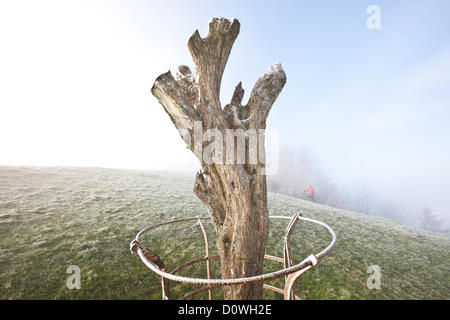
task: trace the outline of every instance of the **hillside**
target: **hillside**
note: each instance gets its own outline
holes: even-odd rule
[[[175,218],[207,215],[206,210],[192,192],[193,177],[166,173],[88,168],[56,168],[0,167],[0,299],[160,299],[160,280],[143,265],[138,257],[129,253],[129,244],[138,231],[149,225]],[[370,217],[308,202],[277,194],[269,194],[270,215],[292,215],[301,209],[305,216],[326,222],[337,232],[338,242],[333,252],[297,281],[297,294],[303,299],[450,299],[450,238],[445,236],[403,226],[383,218]],[[204,257],[203,240],[197,224],[193,222],[164,227],[146,236],[144,242],[164,259],[170,269],[194,257]],[[325,229],[305,222],[298,224],[292,238],[294,261],[298,261],[312,253],[316,253],[329,243],[330,237]],[[287,221],[272,222],[267,253],[282,256],[281,242]],[[381,290],[370,290],[366,288],[367,268],[371,265],[379,265],[382,271]],[[71,264],[81,267],[81,290],[68,290],[66,286],[67,269]],[[172,282],[172,295],[181,295],[189,288]],[[185,271],[190,275],[203,276],[203,266],[199,265]],[[212,250],[214,234],[211,224],[206,223]],[[265,270],[269,271],[281,267],[274,263],[268,263]],[[280,299],[280,295],[268,292],[265,297]],[[271,283],[281,287],[282,278]],[[218,276],[218,266],[214,265],[214,276]]]

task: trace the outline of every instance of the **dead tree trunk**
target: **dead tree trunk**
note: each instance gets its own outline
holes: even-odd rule
[[[266,240],[268,232],[267,190],[265,172],[265,160],[264,131],[268,114],[272,105],[286,83],[286,76],[280,64],[272,65],[266,73],[258,79],[252,91],[247,105],[241,105],[244,93],[240,82],[236,87],[231,102],[222,108],[219,97],[222,76],[233,44],[239,32],[240,24],[238,20],[214,19],[210,21],[208,35],[203,39],[196,30],[188,41],[188,47],[196,67],[193,74],[187,66],[180,66],[175,79],[169,71],[159,76],[152,87],[152,93],[167,112],[189,148],[200,160],[202,169],[197,175],[193,191],[207,207],[218,235],[217,245],[221,260],[222,278],[245,277],[262,274]],[[226,286],[224,291],[226,299],[262,299],[262,283],[244,285]],[[244,140],[238,139],[243,132]],[[257,146],[254,144],[256,131]]]

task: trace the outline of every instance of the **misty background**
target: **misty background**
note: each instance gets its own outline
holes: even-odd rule
[[[287,83],[273,107],[268,120],[268,129],[279,130],[281,150],[279,174],[269,177],[269,190],[303,198],[306,184],[314,185],[317,202],[372,215],[384,216],[408,225],[421,226],[421,216],[437,215],[428,228],[447,229],[450,223],[450,82],[449,1],[360,1],[356,2],[292,1],[265,3],[254,1],[58,1],[19,1],[0,2],[0,165],[67,166],[83,166],[195,172],[200,166],[180,138],[163,109],[150,94],[150,88],[158,75],[182,64],[193,66],[185,43],[194,30],[206,35],[209,19],[213,17],[239,18],[242,29],[231,53],[222,83],[221,98],[223,104],[230,99],[234,86],[241,80],[246,91],[244,103],[255,82],[272,63],[281,62],[288,78]],[[381,8],[381,30],[368,30],[366,8],[373,3]]]

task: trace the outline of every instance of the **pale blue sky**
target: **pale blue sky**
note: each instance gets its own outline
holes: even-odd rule
[[[428,204],[441,213],[450,214],[450,36],[450,2],[446,1],[108,1],[18,1],[0,3],[0,82],[3,92],[0,96],[0,164],[79,165],[156,169],[196,169],[198,164],[183,146],[169,119],[148,91],[157,75],[181,64],[193,65],[185,45],[195,28],[205,35],[210,17],[238,18],[241,23],[241,31],[233,49],[223,78],[222,103],[228,102],[235,85],[241,80],[248,94],[256,80],[272,63],[281,62],[289,80],[269,116],[269,128],[279,129],[281,141],[289,145],[312,150],[337,184],[366,183],[372,191],[418,207]],[[381,8],[381,30],[368,30],[366,8],[373,4]]]

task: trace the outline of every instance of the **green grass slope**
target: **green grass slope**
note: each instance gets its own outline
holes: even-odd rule
[[[138,231],[149,225],[179,217],[207,216],[207,211],[191,192],[193,177],[172,174],[106,169],[64,168],[0,167],[0,299],[160,299],[160,279],[146,268],[137,256],[129,253],[129,244]],[[269,214],[291,216],[300,210],[308,217],[320,220],[330,225],[338,234],[338,242],[333,252],[297,280],[297,294],[303,299],[448,299],[450,295],[449,281],[450,277],[449,259],[450,239],[445,236],[405,227],[386,219],[366,216],[308,202],[277,194],[269,194]],[[193,258],[204,256],[204,246],[198,223],[190,222],[160,228],[145,236],[144,243],[160,255],[170,269]],[[294,262],[298,262],[310,254],[320,252],[329,242],[331,237],[324,228],[307,222],[299,222],[291,238]],[[267,253],[282,256],[282,241],[287,221],[272,221]],[[67,269],[72,264],[81,268],[81,290],[69,290],[66,285]],[[381,266],[381,290],[371,290],[366,287],[369,265]],[[188,285],[171,283],[171,296],[178,297],[195,288]],[[199,264],[183,271],[182,275],[205,276],[205,265]],[[211,223],[206,223],[211,249],[215,253],[214,232]],[[268,261],[264,271],[272,271],[282,267],[276,263]],[[213,263],[213,277],[219,277],[219,263]],[[280,299],[280,295],[267,291],[265,298]],[[281,287],[285,279],[277,279],[269,283]],[[214,292],[214,297],[221,298],[220,292]],[[206,298],[205,293],[196,298]]]

